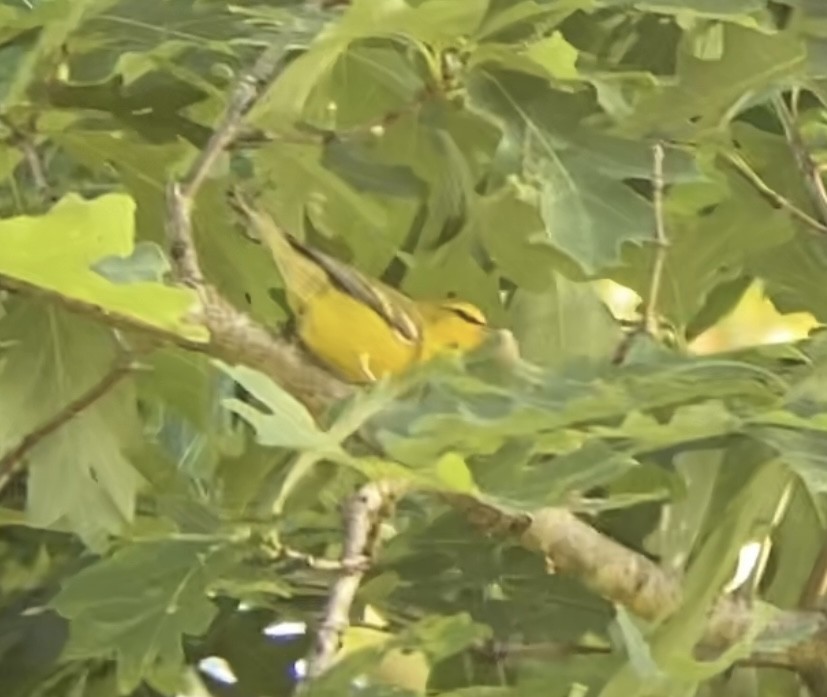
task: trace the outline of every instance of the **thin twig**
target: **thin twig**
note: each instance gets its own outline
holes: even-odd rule
[[[20,129],[6,117],[0,117],[0,121],[9,131],[8,141],[20,150],[23,155],[31,175],[36,190],[45,202],[50,203],[55,200],[55,195],[46,175],[46,171],[36,147],[31,137]]]
[[[4,489],[13,476],[23,468],[26,455],[43,440],[103,397],[131,372],[133,367],[131,354],[120,349],[105,374],[93,385],[78,397],[68,403],[50,418],[23,437],[19,444],[0,458],[0,492]]]
[[[330,591],[322,620],[316,632],[314,643],[308,658],[307,681],[299,685],[298,689],[324,673],[332,664],[341,643],[342,635],[349,625],[350,611],[358,588],[375,555],[379,539],[380,524],[392,509],[392,504],[402,490],[398,483],[384,481],[367,483],[348,501],[345,510],[345,537],[341,561],[343,571]]]
[[[34,184],[39,195],[47,202],[53,202],[55,199],[55,195],[49,182],[43,164],[35,146],[29,138],[23,137],[18,141],[18,146],[22,151],[30,171]]]
[[[669,243],[666,232],[663,207],[664,183],[663,165],[664,161],[664,150],[662,142],[656,142],[652,147],[653,162],[652,177],[654,225],[653,242],[655,250],[649,285],[638,327],[625,335],[616,348],[611,361],[618,366],[624,362],[634,341],[639,334],[646,334],[652,337],[657,337],[659,328],[658,304]]]
[[[662,143],[658,142],[653,145],[653,205],[655,221],[654,232],[655,254],[650,280],[649,290],[644,306],[642,323],[645,330],[650,336],[655,336],[658,329],[658,302],[662,281],[668,245],[668,240],[666,234],[663,208],[664,176],[663,172],[664,152]]]
[[[776,207],[782,208],[808,227],[819,233],[827,233],[827,224],[820,222],[796,206],[789,200],[767,185],[763,180],[748,164],[741,156],[733,153],[726,153],[724,156],[728,163],[767,199]]]
[[[259,97],[262,86],[269,82],[277,69],[283,54],[283,48],[275,42],[263,51],[251,69],[242,75],[232,94],[218,127],[214,132],[206,146],[198,155],[184,179],[182,194],[188,200],[193,200],[216,160],[233,140],[243,117]]]
[[[299,562],[311,569],[322,571],[341,571],[347,568],[341,559],[330,559],[318,557],[286,546],[280,545],[275,551],[274,557],[288,559]]]
[[[773,97],[773,104],[798,167],[804,178],[805,186],[819,219],[823,224],[827,225],[827,193],[818,167],[807,150],[797,126],[794,114],[790,111],[781,95]]]

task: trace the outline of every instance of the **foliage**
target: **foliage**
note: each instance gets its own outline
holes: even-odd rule
[[[691,340],[725,316],[756,279],[782,312],[805,311],[827,320],[827,242],[817,184],[825,146],[825,12],[817,2],[750,0],[355,0],[345,4],[275,0],[229,5],[211,0],[2,0],[0,7],[0,341],[0,459],[98,382],[125,344],[140,353],[138,369],[34,445],[14,475],[0,470],[0,693],[9,697],[177,694],[201,679],[215,695],[288,695],[308,637],[271,638],[262,631],[275,622],[317,622],[336,573],[310,560],[338,558],[342,544],[341,502],[362,483],[392,477],[412,487],[383,528],[386,538],[357,595],[353,617],[382,616],[381,639],[351,642],[349,651],[306,694],[409,694],[423,688],[444,695],[727,695],[735,682],[755,696],[795,694],[793,673],[733,664],[759,650],[783,651],[813,631],[806,622],[769,642],[762,632],[780,611],[793,609],[818,555],[825,527],[825,342],[819,332],[801,343],[698,357],[685,350]],[[230,151],[221,155],[195,201],[192,223],[205,276],[230,302],[272,328],[285,322],[278,277],[267,256],[243,234],[224,194],[237,183],[262,193],[265,206],[290,230],[417,297],[457,295],[482,307],[493,324],[514,331],[526,362],[506,370],[484,352],[464,362],[437,361],[412,375],[356,393],[320,422],[264,374],[204,356],[207,332],[192,320],[196,292],[170,284],[164,246],[166,183],[186,171],[212,134],[240,72],[269,44],[283,48],[282,69],[254,106]],[[440,494],[463,494],[515,515],[565,505],[610,537],[684,577],[684,603],[672,616],[649,621],[597,595],[576,575],[554,575],[515,537],[484,536]],[[772,539],[772,557],[754,584],[756,600],[749,630],[734,645],[704,658],[694,648],[745,543]],[[655,308],[662,333],[633,340],[621,366],[611,360],[625,340],[592,281],[609,278],[650,299],[657,255],[666,261]],[[663,217],[669,246],[654,245],[659,187],[651,152],[663,143]],[[228,686],[194,671],[208,655],[226,658],[238,681]],[[173,337],[162,346],[141,344],[140,334]],[[502,658],[491,646],[524,646]]]

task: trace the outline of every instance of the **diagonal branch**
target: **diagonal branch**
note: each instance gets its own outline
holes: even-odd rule
[[[823,223],[809,215],[773,189],[753,170],[741,156],[733,153],[726,153],[724,156],[727,162],[762,195],[774,206],[785,209],[795,218],[813,230],[822,234],[827,233],[827,224]]]
[[[283,55],[283,48],[277,43],[273,43],[262,52],[252,68],[241,76],[216,129],[205,147],[196,158],[184,179],[185,183],[182,194],[185,199],[191,200],[195,198],[202,184],[218,158],[234,140],[242,119],[259,97],[263,86],[270,82],[278,69]]]
[[[282,51],[276,44],[264,50],[251,69],[240,78],[217,128],[202,152],[195,159],[183,182],[172,182],[167,188],[167,210],[166,229],[174,275],[182,283],[196,289],[201,306],[196,318],[210,333],[210,343],[215,352],[232,364],[244,364],[262,371],[316,412],[349,393],[346,385],[308,360],[295,345],[276,337],[246,314],[238,310],[205,280],[199,261],[193,234],[191,213],[197,193],[220,155],[233,140],[243,117],[259,97],[260,89],[271,80],[280,63]]]
[[[773,98],[773,104],[785,134],[788,143],[800,171],[804,178],[805,186],[820,222],[827,225],[827,192],[818,166],[811,156],[801,136],[793,114],[780,94]]]
[[[132,355],[119,349],[109,368],[99,380],[77,398],[71,401],[46,421],[23,437],[19,444],[0,458],[0,492],[4,489],[13,476],[23,468],[25,459],[29,452],[46,438],[107,394],[133,370]]]

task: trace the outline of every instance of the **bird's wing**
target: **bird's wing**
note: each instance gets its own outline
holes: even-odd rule
[[[354,268],[319,251],[306,246],[292,237],[288,237],[292,246],[298,251],[311,259],[326,272],[332,283],[342,291],[355,298],[373,310],[405,340],[414,343],[419,342],[421,337],[420,323],[415,303],[409,298],[377,281],[370,281]]]

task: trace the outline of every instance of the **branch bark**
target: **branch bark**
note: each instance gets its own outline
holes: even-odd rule
[[[357,591],[377,552],[381,523],[389,515],[396,499],[403,490],[402,484],[386,481],[378,481],[366,484],[347,502],[344,515],[345,523],[345,536],[341,562],[342,572],[330,591],[322,620],[316,632],[313,647],[308,657],[307,680],[312,682],[332,666],[341,643],[342,636],[350,623],[350,613]],[[297,691],[301,691],[308,682],[298,684]]]
[[[666,571],[650,560],[600,533],[566,509],[550,507],[537,510],[530,514],[513,514],[469,496],[452,494],[444,497],[453,506],[462,511],[475,526],[490,534],[509,534],[526,548],[544,555],[551,572],[574,576],[601,597],[622,605],[641,619],[652,621],[666,617],[678,609],[682,599],[681,578]],[[794,670],[800,674],[818,673],[827,655],[827,618],[822,612],[804,611],[782,611],[765,629],[759,638],[768,640],[793,635],[804,625],[812,630],[806,637],[778,651],[758,652],[748,659]],[[748,599],[732,595],[724,595],[716,602],[709,616],[701,647],[717,653],[742,638],[753,622],[752,607]]]

